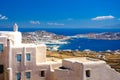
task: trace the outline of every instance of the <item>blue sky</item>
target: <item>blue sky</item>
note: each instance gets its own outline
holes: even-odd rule
[[[0,0],[0,27],[12,27],[15,22],[20,26],[18,27],[27,28],[49,28],[120,28],[120,0]]]

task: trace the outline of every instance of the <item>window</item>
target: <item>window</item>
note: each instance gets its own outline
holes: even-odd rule
[[[30,72],[26,72],[26,79],[29,80],[30,80]]]
[[[21,62],[21,54],[17,54],[17,61],[20,62]]]
[[[28,54],[27,52],[26,56],[26,60],[29,61],[30,61],[31,58],[29,57],[31,57],[29,52]]]
[[[3,44],[0,44],[0,53],[3,52]]]
[[[40,72],[41,77],[45,77],[45,71],[41,71],[41,74]]]
[[[21,73],[20,72],[16,74],[16,80],[21,80]]]
[[[86,77],[90,77],[90,70],[86,70]]]
[[[0,73],[1,75],[4,71],[4,66],[2,65],[0,65]]]

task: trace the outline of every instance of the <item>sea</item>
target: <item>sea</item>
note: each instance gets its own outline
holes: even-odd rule
[[[59,45],[59,47],[60,45],[59,50],[79,50],[84,51],[82,50],[87,50],[98,51],[96,52],[100,51],[104,51],[111,50],[111,51],[120,50],[120,40],[99,40],[95,39],[79,38],[73,38],[69,40],[67,40],[68,44],[63,44]],[[69,36],[73,36],[79,34],[95,33],[110,32],[120,32],[120,29],[90,29],[92,28],[88,29],[90,28],[85,29],[75,28],[19,28],[19,31],[22,32],[32,32],[40,30],[44,30],[45,31],[54,33],[60,35]],[[0,28],[0,31],[12,31],[12,28]]]

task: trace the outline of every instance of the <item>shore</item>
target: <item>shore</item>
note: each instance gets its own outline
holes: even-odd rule
[[[48,49],[53,51],[62,50],[77,50],[75,49],[79,50],[83,50],[81,51],[88,49],[89,49],[93,51],[100,51],[113,50],[115,51],[120,49],[118,45],[119,45],[120,41],[119,42],[120,37],[120,33],[118,32],[115,33],[105,32],[97,34],[97,33],[80,34],[74,35],[76,36],[71,36],[57,35],[57,34],[45,31],[35,31],[33,32],[26,32],[22,33],[23,39],[22,37],[22,42],[25,43],[32,43],[39,44],[43,43],[41,44],[46,44]],[[115,46],[117,47],[110,47],[111,45]],[[92,44],[93,48],[89,46],[91,46]],[[99,48],[102,46],[102,47],[100,50]],[[74,44],[74,48],[73,46]],[[103,43],[105,44],[102,44]],[[116,44],[117,43],[119,44]],[[109,46],[106,46],[107,45]]]

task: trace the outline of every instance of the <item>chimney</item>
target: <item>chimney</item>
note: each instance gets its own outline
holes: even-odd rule
[[[15,23],[13,27],[15,33],[16,32],[18,31],[18,25]]]

